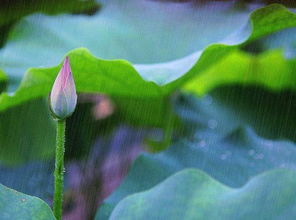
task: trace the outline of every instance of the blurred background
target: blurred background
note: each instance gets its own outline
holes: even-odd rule
[[[64,220],[94,219],[98,208],[109,195],[119,186],[136,157],[143,152],[154,154],[172,145],[201,146],[203,150],[195,155],[201,162],[196,166],[207,171],[219,179],[218,172],[209,166],[216,157],[224,161],[237,151],[227,151],[237,145],[246,145],[247,140],[254,140],[275,145],[275,149],[279,148],[274,140],[289,140],[293,146],[296,139],[296,99],[295,92],[290,88],[276,88],[281,82],[271,88],[255,84],[225,84],[222,82],[198,96],[179,91],[169,96],[166,108],[171,108],[175,119],[145,119],[131,120],[118,104],[118,99],[101,94],[79,94],[78,105],[72,117],[67,120],[66,165],[64,215]],[[293,11],[296,6],[296,1],[267,0],[213,1],[197,0],[193,1],[187,0],[109,0],[104,1],[86,0],[0,0],[0,67],[9,78],[1,83],[1,91],[6,91],[11,94],[16,91],[27,69],[31,67],[49,67],[57,65],[68,51],[80,47],[87,47],[95,56],[106,59],[126,59],[137,66],[166,62],[179,59],[203,49],[210,44],[223,41],[228,36],[247,25],[249,12],[268,4],[281,3]],[[24,193],[40,197],[50,205],[53,192],[53,180],[55,127],[48,110],[47,99],[36,99],[0,113],[0,183]],[[268,51],[283,51],[284,59],[292,62],[286,68],[295,68],[296,38],[296,28],[291,28],[242,46],[241,52],[256,59]],[[295,160],[284,157],[260,153],[247,149],[246,153],[260,164],[254,173],[273,167],[296,167]],[[240,176],[231,181],[226,175],[219,180],[231,186],[240,186],[249,178]],[[224,150],[207,147],[207,143],[211,143],[221,137],[225,138],[224,142],[219,142],[219,146],[227,145]],[[156,80],[161,84],[165,78],[172,82],[176,77],[168,75],[158,75]],[[231,173],[231,165],[228,161],[225,165],[225,172]],[[130,109],[137,108],[137,102],[127,104]],[[143,78],[148,80],[152,77],[143,71]],[[209,158],[203,159],[206,151]],[[246,141],[237,144],[235,140]],[[146,100],[148,105],[154,100]],[[223,71],[217,67],[216,72]]]

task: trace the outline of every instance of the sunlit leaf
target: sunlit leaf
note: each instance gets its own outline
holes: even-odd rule
[[[296,86],[296,75],[294,74],[296,70],[296,59],[287,60],[281,50],[276,50],[274,51],[270,51],[257,55],[251,55],[245,52],[240,51],[236,51],[228,55],[223,59],[202,73],[192,77],[183,87],[184,90],[199,95],[203,95],[216,88],[227,85],[235,85],[239,84],[246,85],[258,85],[266,87],[272,90],[278,91],[287,89],[291,89],[295,90]]]
[[[1,92],[5,91],[7,84],[7,77],[5,73],[1,70],[0,71],[0,92]]]
[[[80,15],[65,15],[52,17],[39,14],[33,15],[22,20],[16,25],[9,35],[7,43],[0,53],[1,60],[0,65],[10,77],[10,84],[16,87],[21,80],[24,73],[29,67],[53,66],[60,62],[64,55],[71,50],[80,47],[84,47],[90,50],[93,55],[106,59],[125,59],[134,63],[158,63],[184,57],[194,52],[205,48],[209,44],[221,41],[229,35],[246,25],[250,9],[240,10],[232,3],[212,3],[200,5],[175,3],[165,4],[153,1],[137,0],[128,0],[124,2],[117,0],[105,1],[100,12],[92,16]],[[209,9],[213,13],[208,13]]]
[[[194,79],[212,67],[218,62],[223,62],[223,58],[227,55],[231,57],[226,62],[234,63],[232,57],[238,54],[228,55],[237,47],[217,44],[208,47],[204,50],[184,58],[167,63],[147,65],[133,65],[126,61],[120,60],[108,61],[95,58],[86,49],[76,49],[69,53],[71,63],[78,92],[86,92],[107,94],[119,99],[121,97],[139,101],[139,105],[146,100],[155,100],[155,103],[162,103],[174,90],[178,89],[189,81]],[[265,35],[284,28],[291,27],[296,25],[296,15],[279,5],[272,5],[256,11],[250,17],[253,28],[249,34],[247,25],[242,31],[230,36],[224,43],[241,44],[249,40],[253,40]],[[12,96],[3,93],[0,98],[0,110],[4,110],[29,100],[43,96],[47,96],[58,71],[59,67],[54,68],[39,68],[29,69],[16,93]],[[24,60],[28,61],[29,56],[24,56],[13,59],[9,54],[16,56],[20,54],[8,45],[3,51],[6,58],[12,62],[11,64],[19,69],[22,65],[15,65],[15,62],[20,62],[26,65],[30,65],[40,58],[45,59],[46,56],[37,56],[38,59],[30,59],[29,62],[23,62]],[[286,69],[286,65],[288,61],[283,60],[277,70],[273,72],[272,82],[267,81],[266,83],[259,79],[261,83],[269,85],[278,80],[278,72]],[[164,109],[155,108],[155,104],[145,110],[151,115],[160,115],[154,112],[165,112]],[[263,57],[259,67],[265,70],[266,64],[265,59],[275,60],[273,56]],[[290,73],[282,75],[286,82],[291,82],[292,75]],[[234,82],[242,82],[245,76],[243,74],[231,80]],[[56,50],[37,50],[40,51],[54,52],[53,59],[57,59]],[[10,41],[13,48],[20,48],[16,42]],[[213,82],[209,82],[208,88],[204,89],[206,91],[213,86]],[[131,115],[130,111],[126,110],[124,116]],[[25,35],[31,36],[34,32],[26,32]],[[46,23],[50,23],[50,19],[45,17]],[[155,124],[162,124],[157,119]],[[244,67],[249,69],[248,62]],[[11,65],[4,60],[5,65]],[[48,45],[47,43],[40,41],[44,45]],[[291,85],[281,85],[287,87],[291,87]],[[168,82],[181,77],[173,82]],[[21,37],[21,41],[27,38]],[[50,38],[44,36],[48,41]],[[117,56],[111,53],[110,56]],[[276,58],[280,55],[275,54]],[[37,42],[33,45],[39,45]],[[214,83],[215,86],[220,83]],[[244,55],[241,59],[245,59]],[[251,59],[247,56],[247,60]],[[261,78],[265,78],[264,74]],[[224,84],[223,80],[220,84]],[[122,105],[122,109],[126,108]]]
[[[122,32],[108,23],[108,16],[123,17],[120,22],[128,22],[130,18],[123,15],[120,9],[122,4],[114,6],[110,5],[93,18],[65,16],[63,20],[65,27],[61,28],[57,23],[60,17],[54,18],[40,15],[40,23],[34,23],[34,17],[29,17],[20,23],[11,34],[10,40],[5,48],[1,50],[1,64],[9,74],[10,82],[19,81],[23,69],[32,66],[49,65],[55,64],[70,49],[80,45],[88,46],[92,52],[107,58],[122,57],[136,61],[149,62],[164,61],[172,58],[178,54],[182,56],[201,48],[206,49],[174,61],[157,64],[142,64],[134,65],[124,60],[104,60],[96,58],[88,50],[81,48],[68,52],[78,92],[107,94],[113,98],[122,119],[132,124],[165,127],[168,121],[170,96],[173,92],[183,87],[191,92],[203,94],[218,86],[231,83],[262,84],[273,89],[294,88],[293,61],[285,60],[278,51],[270,52],[253,57],[237,50],[237,46],[243,45],[250,41],[282,29],[296,25],[296,16],[285,8],[279,5],[272,5],[253,12],[250,17],[251,26],[245,25],[246,14],[237,13],[237,25],[232,24],[233,16],[228,21],[233,27],[242,28],[234,34],[229,35],[234,29],[229,29],[213,39],[211,38],[193,48],[189,47],[173,54],[168,49],[161,55],[156,49],[150,52],[146,49],[151,47],[151,43],[140,39],[134,48],[143,48],[135,53],[124,53],[130,50],[118,50],[119,46],[109,44],[109,32],[99,41],[96,34],[85,34],[89,31],[98,30],[98,35],[104,30],[117,30],[113,37],[129,33],[126,29]],[[13,107],[17,108],[23,103],[43,97],[47,97],[60,66],[50,68],[32,68],[28,69],[22,82],[14,95],[2,93],[0,97],[0,111],[8,110]],[[162,30],[172,18],[170,13],[166,18],[164,23],[160,22],[156,30],[160,31],[155,40],[167,35]],[[32,141],[20,142],[28,148],[30,142],[39,144],[40,140],[35,134],[31,133],[35,137],[25,136]],[[137,29],[142,27],[139,23],[135,30],[125,37],[126,42],[120,45],[132,45],[127,42],[134,33],[143,33]],[[227,36],[223,44],[217,44],[205,47],[210,43]],[[190,8],[185,5],[180,16],[188,12],[195,13],[195,9]],[[3,140],[12,138],[3,123],[3,128],[5,136]],[[13,113],[3,112],[5,120],[12,120],[4,114],[11,114],[14,120],[19,119]],[[165,40],[175,41],[180,35],[169,35]],[[148,7],[166,7],[158,3],[150,2]],[[194,34],[185,34],[193,38],[187,42],[198,41],[202,38],[196,38]],[[135,14],[139,14],[137,8],[144,2],[135,4],[135,8],[131,8]],[[42,138],[46,137],[50,140],[54,140],[51,132],[47,132]],[[4,143],[0,150],[8,153],[0,155],[10,155]],[[184,22],[193,22],[190,17],[185,16]],[[9,142],[16,144],[22,139],[16,138],[15,141],[9,140]],[[82,40],[77,42],[68,40],[72,37]],[[223,70],[224,65],[231,68],[230,76],[228,70]],[[142,58],[138,54],[142,51],[146,51]],[[40,154],[34,155],[50,155],[40,150]],[[143,32],[150,30],[148,23]],[[55,38],[46,33],[56,33]],[[197,26],[195,30],[201,29],[200,24],[196,24]],[[221,10],[222,18],[225,14],[225,10]],[[78,28],[80,37],[76,38]],[[221,77],[217,77],[221,68]],[[45,152],[54,152],[51,148]],[[226,43],[235,45],[227,47]],[[179,28],[177,33],[183,33]],[[169,6],[177,7],[174,3]],[[219,16],[212,19],[219,20]],[[238,59],[242,62],[234,62]],[[32,129],[24,129],[28,132]],[[81,30],[76,26],[81,26]],[[170,30],[174,33],[174,28]],[[43,26],[45,30],[41,31]],[[148,54],[157,54],[152,56]],[[38,123],[34,124],[38,127]]]

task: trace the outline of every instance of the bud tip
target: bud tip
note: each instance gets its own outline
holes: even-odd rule
[[[69,60],[69,57],[66,57],[64,61],[63,65],[56,78],[51,91],[50,98],[50,108],[54,116],[59,119],[64,119],[69,116],[74,112],[76,106],[77,100],[77,96],[76,91],[75,84],[72,73]]]

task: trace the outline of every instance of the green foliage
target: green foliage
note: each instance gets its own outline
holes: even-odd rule
[[[238,10],[233,3],[226,3],[227,8],[221,9],[213,7],[213,3],[206,4],[200,7],[196,6],[192,7],[186,4],[177,5],[173,4],[164,4],[148,1],[128,0],[123,3],[119,0],[106,1],[99,13],[92,16],[80,15],[45,16],[39,14],[30,16],[21,20],[10,32],[7,43],[0,53],[1,67],[15,81],[11,81],[10,86],[14,90],[22,78],[24,72],[30,67],[53,66],[60,62],[62,58],[71,50],[81,47],[88,48],[94,56],[106,59],[125,59],[131,62],[143,64],[158,63],[183,57],[198,50],[204,49],[209,44],[221,41],[230,34],[243,26],[247,21],[249,10]],[[169,80],[166,78],[176,78],[173,73],[164,75],[157,72],[151,71],[144,77],[149,79],[151,73],[160,80]],[[209,17],[208,10],[214,11]],[[223,19],[223,25],[219,22]],[[207,15],[207,20],[203,19]],[[201,20],[204,22],[196,22]]]
[[[0,158],[1,164],[8,164],[13,165],[32,160],[36,160],[42,158],[46,160],[51,159],[54,154],[55,132],[53,120],[49,116],[48,105],[42,100],[38,99],[23,104],[15,108],[0,113]]]
[[[228,87],[217,89],[213,92],[212,108],[207,107],[209,106],[202,107],[202,103],[195,104],[197,113],[201,109],[210,117],[217,119],[220,128],[222,127],[224,131],[230,131],[236,127],[234,126],[240,126],[249,125],[261,136],[271,139],[287,139],[296,142],[296,137],[295,135],[296,123],[290,123],[296,120],[296,96],[294,91],[271,92],[263,89],[257,86],[234,86]]]
[[[254,178],[241,188],[229,188],[214,180],[204,173],[193,169],[189,169],[180,172],[170,177],[160,184],[147,191],[131,195],[122,200],[116,207],[110,218],[111,220],[116,219],[144,219],[186,219],[190,220],[197,219],[207,219],[211,220],[218,219],[291,219],[295,216],[296,194],[294,187],[296,183],[296,172],[289,170],[275,170],[261,175]]]
[[[145,81],[127,61],[120,60],[112,61],[99,60],[94,57],[85,49],[77,49],[69,53],[69,55],[72,69],[77,89],[78,92],[93,93],[100,93],[107,94],[113,97],[118,98],[118,102],[122,102],[123,99],[127,98],[131,100],[139,101],[144,100],[143,104],[146,101],[146,107],[148,103],[146,99],[155,99],[155,105],[151,105],[150,109],[154,110],[158,113],[162,107],[158,105],[163,99],[166,94],[162,91],[160,87],[154,83]],[[0,97],[0,111],[37,98],[48,95],[60,66],[57,67],[41,69],[33,68],[29,69],[21,85],[14,95],[10,96],[4,93]],[[126,102],[122,107],[126,107],[126,115],[130,114],[132,116],[128,110],[131,105]],[[160,124],[160,122],[153,119],[156,123]],[[160,115],[157,119],[161,120]],[[150,115],[154,115],[152,111]],[[139,110],[143,109],[143,107],[138,109]]]
[[[285,55],[288,58],[292,58],[296,56],[296,46],[294,42],[295,42],[296,38],[296,28],[289,28],[283,30],[267,36],[256,41],[246,46],[246,51],[254,52],[257,53],[268,50],[281,48],[284,49]]]
[[[109,61],[95,58],[84,49],[77,49],[69,53],[71,59],[71,63],[79,92],[97,92],[115,96],[142,97],[143,99],[151,97],[158,97],[168,95],[174,90],[181,87],[184,82],[198,76],[204,71],[211,67],[236,48],[233,46],[228,46],[220,44],[216,44],[209,47],[202,52],[172,62],[155,65],[142,65],[133,67],[131,64],[125,61]],[[2,110],[6,109],[22,102],[48,94],[50,87],[58,69],[56,68],[29,69],[21,85],[14,96],[10,97],[5,94],[1,96],[0,105]],[[252,13],[250,19],[253,28],[248,39],[253,40],[282,29],[296,25],[296,15],[279,5],[272,5]],[[155,76],[161,73],[165,73],[172,69],[172,65],[174,67],[170,74],[177,78],[183,75],[181,78],[169,84],[170,77],[165,81],[149,76],[149,80],[153,81],[160,84],[168,84],[162,87],[151,82],[147,82],[142,79],[141,75],[145,78],[152,73]],[[17,61],[17,59],[13,59],[8,55],[13,51],[15,55],[22,56],[15,50],[16,47],[10,48],[8,43],[8,48],[4,49],[4,58],[11,60]],[[247,42],[245,31],[236,35],[236,42],[232,40],[228,42],[239,44]],[[24,44],[29,45],[26,39],[34,36],[33,26],[31,29],[25,28],[22,30],[30,30],[27,38],[23,36],[21,38]],[[39,57],[46,57],[37,55],[38,59],[31,59],[31,62],[40,62]],[[21,61],[29,66],[29,62],[24,62],[24,56]],[[39,42],[43,45],[48,45],[40,40],[35,43]],[[45,50],[40,48],[37,54]],[[54,49],[49,51],[56,54]],[[273,20],[273,24],[266,21]],[[241,80],[238,76],[236,81]],[[17,30],[23,25],[20,25]],[[8,73],[12,71],[8,70]]]
[[[213,3],[205,3],[196,14],[196,6],[157,3],[152,1],[126,1],[115,0],[106,2],[100,13],[90,17],[82,15],[65,15],[53,17],[38,14],[30,16],[20,21],[9,34],[7,44],[0,51],[1,67],[8,76],[8,91],[16,91],[12,94],[5,92],[0,95],[0,127],[1,163],[12,164],[42,158],[51,158],[54,153],[54,136],[53,125],[43,99],[47,97],[61,65],[55,66],[64,56],[69,56],[78,92],[106,94],[114,101],[120,119],[133,125],[165,128],[168,134],[180,118],[184,123],[184,130],[179,130],[178,140],[167,150],[158,154],[145,153],[136,160],[123,184],[106,200],[97,215],[97,219],[155,219],[205,219],[245,219],[256,218],[269,219],[274,217],[288,219],[295,214],[296,147],[294,143],[283,140],[276,141],[275,138],[295,140],[295,113],[288,112],[296,109],[292,104],[294,100],[296,62],[290,42],[282,52],[275,42],[284,33],[294,31],[296,24],[296,15],[281,5],[275,4],[256,10],[249,15],[250,8],[239,8],[237,4],[225,3],[227,9],[213,11],[209,17],[208,10]],[[17,193],[0,186],[0,214],[4,213],[8,219],[24,219],[25,212],[30,219],[49,219],[53,218],[48,206],[36,198]],[[179,90],[200,95],[215,91],[203,99],[187,98],[173,100]],[[254,93],[260,95],[265,107],[259,111],[255,107],[257,102],[251,99]],[[283,93],[279,96],[259,90],[258,85],[276,92],[289,89],[292,93]],[[270,43],[258,49],[253,46],[268,38]],[[0,16],[1,25],[18,18],[8,16],[6,21]],[[7,79],[1,70],[0,80],[4,86]],[[36,9],[35,5],[18,15],[27,14]],[[252,46],[259,51],[264,53],[250,54]],[[171,104],[175,104],[176,115],[172,113]],[[244,87],[229,87],[221,89],[227,85],[240,85]],[[54,9],[49,13],[58,13],[60,9]],[[204,16],[208,19],[199,22]],[[158,13],[159,9],[166,13]],[[246,86],[254,86],[255,90]]]
[[[3,71],[1,69],[0,74],[0,79],[1,83],[2,81],[6,81],[7,79],[7,77]]]
[[[7,39],[8,34],[10,30],[17,21],[23,17],[29,14],[33,13],[40,12],[48,14],[53,15],[60,13],[71,12],[79,13],[83,12],[91,13],[99,8],[95,0],[88,0],[84,1],[76,0],[69,1],[65,0],[28,0],[24,1],[20,0],[1,0],[0,11],[0,48],[3,46]]]
[[[165,113],[165,110],[159,107],[167,104],[162,104],[173,91],[185,85],[185,88],[191,91],[197,88],[194,83],[194,79],[199,80],[199,76],[205,77],[205,82],[200,84],[209,84],[204,92],[213,87],[224,83],[224,77],[219,83],[207,80],[206,75],[212,75],[210,68],[214,68],[215,64],[224,65],[223,61],[231,65],[235,59],[247,60],[243,69],[239,66],[240,70],[248,71],[250,58],[243,54],[237,52],[233,54],[230,53],[236,50],[236,46],[228,46],[220,44],[216,44],[208,47],[203,51],[181,59],[167,63],[151,65],[140,65],[133,66],[129,62],[121,60],[115,60],[111,61],[98,59],[93,56],[85,49],[76,49],[68,53],[70,57],[71,63],[78,92],[104,93],[113,97],[120,103],[121,98],[129,98],[125,104],[119,107],[122,111],[129,121],[139,121],[138,118],[129,118],[134,115],[137,117],[140,113],[131,113],[128,109],[132,106],[126,103],[139,103],[139,112],[144,113],[142,110],[148,106],[141,107],[141,103],[147,103],[147,101],[154,100],[150,106],[145,111],[149,115],[143,115],[143,121],[153,125],[163,127],[163,122],[161,112]],[[27,101],[44,96],[48,94],[59,67],[53,68],[32,68],[28,70],[20,86],[14,95],[10,96],[6,94],[2,94],[0,98],[0,110],[4,110]],[[277,5],[272,5],[252,13],[251,18],[251,22],[254,28],[250,34],[249,40],[252,40],[296,24],[296,16],[281,6]],[[279,85],[280,88],[293,87],[290,82],[293,81],[292,76],[289,69],[286,74],[279,76],[278,69],[272,68],[272,72],[266,71],[275,76],[270,77],[272,81],[263,81],[264,75],[255,77],[257,81],[271,87],[281,78],[285,83]],[[258,69],[266,67],[266,60],[275,60],[274,56],[279,57],[280,55],[276,53],[272,56],[269,54],[258,58]],[[155,78],[156,75],[160,75],[169,71],[173,78],[180,78],[170,83],[169,82],[172,77],[167,77],[166,81]],[[245,82],[245,75],[237,76],[229,79],[230,82],[235,83]],[[241,31],[237,36],[243,35],[237,43],[248,42],[246,38],[245,31]],[[285,70],[290,63],[282,59],[280,68]],[[272,24],[267,22],[266,17],[271,19],[275,22]],[[9,57],[9,52],[5,49],[5,57]],[[143,80],[149,75],[151,81]],[[249,81],[253,82],[255,78],[251,76]],[[31,36],[35,32],[29,32],[27,36]],[[39,59],[31,59],[32,63]],[[186,84],[189,80],[193,80],[188,85]],[[227,71],[223,75],[229,76]],[[265,15],[263,20],[260,15]],[[158,117],[156,120],[151,115]],[[43,41],[41,45],[47,45]],[[155,83],[163,84],[162,86]],[[144,75],[144,79],[140,76]]]
[[[205,16],[211,4],[199,9],[200,13],[195,13],[195,9],[185,7],[181,10],[169,7],[151,5],[147,3],[150,9],[160,8],[164,10],[176,10],[177,18],[173,12],[163,19],[161,14],[154,16],[138,10],[144,2],[138,3],[131,1],[128,13],[121,10],[122,4],[112,1],[112,7],[107,4],[102,12],[92,17],[78,16],[64,16],[55,18],[38,15],[39,22],[35,23],[36,15],[27,18],[20,22],[10,34],[8,42],[0,54],[1,60],[1,65],[13,80],[11,86],[15,87],[21,78],[24,71],[29,67],[46,66],[54,65],[71,49],[83,46],[90,49],[94,55],[108,59],[123,58],[136,63],[158,63],[178,58],[175,62],[147,65],[135,65],[135,67],[145,79],[154,81],[163,85],[187,73],[191,68],[195,70],[190,75],[195,75],[227,53],[226,48],[220,47],[211,48],[213,53],[204,51],[204,55],[211,56],[211,63],[207,57],[204,62],[209,64],[198,70],[192,67],[201,65],[199,58],[201,51],[189,57],[183,57],[198,50],[204,50],[210,43],[221,42],[233,45],[244,42],[250,34],[250,40],[254,40],[267,34],[286,28],[295,26],[295,15],[280,5],[272,5],[252,13],[250,20],[251,26],[246,25],[248,11],[239,11],[234,7],[230,7],[232,11],[223,11],[211,16],[204,22],[195,22]],[[145,26],[141,22],[133,24],[136,20],[130,21],[128,14],[139,16],[139,21],[145,21]],[[214,28],[212,25],[223,19],[223,26]],[[149,39],[155,39],[148,41],[138,34],[145,33]],[[120,45],[116,44],[118,38],[122,39]],[[182,34],[189,29],[193,33]],[[176,48],[170,47],[177,41]],[[163,27],[173,27],[169,31]],[[162,21],[155,24],[154,19]],[[175,26],[170,26],[170,22],[174,22]],[[153,25],[153,34],[149,29]],[[184,35],[191,38],[184,40]],[[176,23],[182,22],[182,25],[176,25]],[[203,30],[203,35],[200,35],[200,30]],[[198,61],[200,65],[193,65]],[[49,48],[48,45],[57,45]],[[36,59],[27,59],[34,56]],[[184,16],[183,20],[177,19]],[[59,23],[62,18],[64,23]],[[237,34],[231,34],[234,30]],[[270,24],[269,20],[275,21]],[[157,44],[152,42],[161,41]],[[106,30],[106,21],[108,25]],[[75,32],[79,29],[79,33]],[[125,27],[130,27],[130,30]]]
[[[41,12],[51,14],[56,14],[66,12],[78,12],[86,10],[93,8],[96,4],[94,0],[87,0],[82,2],[78,0],[71,1],[63,0],[45,0],[41,1],[37,0],[28,0],[24,2],[20,0],[12,0],[10,1],[5,1],[1,3],[0,12],[0,26],[8,24],[22,17],[31,13],[37,12]]]
[[[7,77],[5,73],[1,70],[0,71],[0,92],[1,92],[5,91],[7,84]]]
[[[43,201],[36,197],[29,196],[6,187],[0,184],[0,211],[2,220],[12,220],[10,219],[18,220],[22,219],[23,220],[53,220],[55,219],[49,206]]]
[[[230,187],[243,187],[251,179],[258,175],[267,171],[279,168],[291,169],[295,170],[296,166],[296,147],[294,143],[287,141],[277,141],[260,137],[247,125],[251,124],[263,134],[267,134],[277,133],[277,131],[259,129],[263,122],[267,128],[272,127],[272,118],[276,115],[284,115],[282,119],[277,121],[278,126],[285,130],[285,126],[293,119],[294,114],[289,115],[288,108],[283,108],[282,112],[278,114],[272,110],[269,112],[264,109],[255,111],[251,111],[254,106],[253,100],[259,93],[263,103],[267,103],[273,100],[272,105],[286,107],[280,102],[286,97],[282,95],[271,94],[258,89],[253,89],[249,87],[239,93],[233,89],[231,91],[236,94],[241,94],[234,97],[229,97],[232,103],[238,103],[244,97],[244,106],[226,103],[225,94],[230,94],[225,90],[218,90],[217,93],[221,95],[208,96],[202,99],[198,99],[191,97],[182,97],[176,104],[176,110],[188,128],[194,131],[183,137],[167,150],[158,154],[143,154],[136,160],[130,170],[128,175],[124,181],[110,197],[105,200],[105,202],[99,210],[97,215],[97,219],[108,219],[114,207],[127,196],[150,189],[178,171],[188,168],[197,168],[205,172],[218,181]],[[286,128],[289,129],[295,130],[295,128]]]
[[[236,51],[231,53],[211,67],[204,71],[200,74],[193,77],[189,82],[184,85],[184,90],[200,95],[206,94],[216,88],[230,84],[235,85],[235,84],[252,85],[259,85],[275,90],[295,89],[296,87],[295,80],[296,82],[296,75],[294,74],[296,70],[296,59],[289,60],[285,58],[282,51],[278,50],[268,51],[258,55],[253,55],[240,51]]]

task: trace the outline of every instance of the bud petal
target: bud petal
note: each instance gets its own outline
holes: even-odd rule
[[[69,116],[74,112],[76,105],[77,101],[77,97],[75,85],[68,57],[66,57],[62,68],[58,74],[51,91],[50,98],[50,106],[51,110],[55,117],[59,119],[64,119]]]

